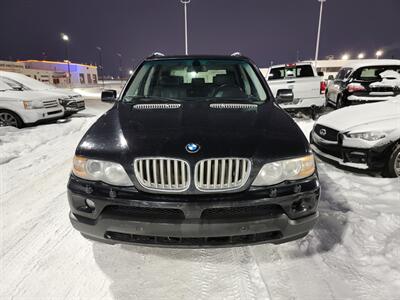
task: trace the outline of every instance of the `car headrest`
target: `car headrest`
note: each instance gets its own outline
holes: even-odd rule
[[[183,84],[183,77],[178,76],[174,76],[164,75],[163,77],[162,75],[159,81],[159,85],[179,85]]]
[[[223,84],[235,85],[236,83],[235,77],[234,74],[230,73],[226,73],[228,74],[219,74],[214,77],[214,83],[218,85],[225,85]]]
[[[194,85],[201,85],[205,84],[205,79],[203,78],[192,78],[192,82],[190,82]]]

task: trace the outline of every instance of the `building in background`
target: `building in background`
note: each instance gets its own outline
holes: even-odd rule
[[[66,62],[31,60],[26,60],[24,61],[19,61],[15,62],[9,61],[0,61],[0,70],[21,73],[37,80],[47,83],[62,87],[66,87],[69,86],[68,75],[68,63]],[[97,85],[98,81],[98,76],[97,67],[92,65],[79,64],[75,63],[69,63],[69,68],[71,76],[71,85],[74,87]]]

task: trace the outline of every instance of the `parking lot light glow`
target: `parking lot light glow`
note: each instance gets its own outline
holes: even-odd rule
[[[365,54],[363,53],[359,53],[358,55],[358,59],[364,59],[365,58]]]
[[[62,40],[66,41],[67,43],[69,40],[69,36],[63,33],[61,35]]]
[[[378,59],[383,55],[383,51],[382,50],[378,50],[375,55],[376,55],[377,59]]]
[[[350,59],[350,55],[346,53],[347,54],[343,54],[341,58],[342,60],[346,60]]]
[[[129,75],[132,75],[133,74],[133,70],[129,70]]]

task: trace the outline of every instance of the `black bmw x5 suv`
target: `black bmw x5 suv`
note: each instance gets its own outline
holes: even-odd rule
[[[132,243],[181,247],[208,247],[269,242],[280,243],[303,237],[312,229],[318,218],[317,205],[320,193],[320,187],[314,160],[308,142],[296,124],[276,103],[263,77],[256,66],[247,58],[240,56],[156,56],[146,59],[137,69],[117,99],[115,91],[103,91],[102,100],[116,102],[88,131],[78,145],[68,186],[71,222],[85,237],[110,243]],[[278,94],[282,101],[291,99],[290,91],[282,90]]]

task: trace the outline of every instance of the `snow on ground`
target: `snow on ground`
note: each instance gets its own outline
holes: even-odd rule
[[[87,103],[88,109],[74,117],[69,122],[46,125],[19,130],[4,128],[0,131],[0,279],[0,299],[249,299],[399,299],[400,279],[400,183],[398,179],[385,179],[380,177],[353,173],[339,169],[324,162],[318,163],[322,188],[320,207],[321,217],[314,230],[304,239],[281,245],[263,245],[223,249],[193,250],[154,248],[124,245],[111,246],[86,240],[69,224],[66,186],[75,147],[84,133],[102,112],[111,106],[92,99]],[[296,120],[307,136],[313,125],[313,120]]]

